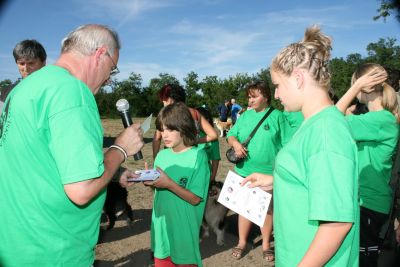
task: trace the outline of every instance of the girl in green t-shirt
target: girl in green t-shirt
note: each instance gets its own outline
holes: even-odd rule
[[[389,215],[392,198],[392,192],[389,182],[391,177],[392,161],[398,138],[397,110],[398,106],[396,93],[392,87],[386,83],[387,73],[383,67],[377,64],[369,63],[361,66],[355,71],[352,77],[352,86],[343,96],[336,105],[341,112],[349,114],[346,118],[358,147],[360,198],[361,205],[360,212],[360,266],[377,266],[380,246],[379,232]],[[369,112],[359,115],[353,115],[348,108],[355,97],[361,103],[367,105]]]
[[[188,108],[182,103],[174,103],[164,107],[157,116],[156,127],[160,132],[166,148],[160,151],[155,158],[154,166],[162,173],[159,178],[152,182],[145,182],[145,184],[155,187],[154,201],[153,205],[151,229],[151,248],[154,253],[155,261],[155,266],[170,266],[174,264],[192,266],[202,266],[199,244],[199,234],[207,196],[210,173],[206,151],[194,145],[196,138],[196,130],[194,121]]]
[[[260,186],[270,190],[273,183],[274,202],[275,266],[358,266],[358,218],[359,214],[357,176],[357,149],[343,115],[334,107],[328,93],[330,86],[330,75],[328,69],[332,39],[322,33],[316,25],[306,29],[304,40],[290,45],[280,51],[271,64],[271,74],[272,82],[275,87],[275,97],[280,100],[286,111],[291,112],[301,111],[304,117],[304,121],[288,142],[278,153],[275,162],[273,175],[254,173],[245,178],[242,183],[243,186],[250,182],[249,187]]]

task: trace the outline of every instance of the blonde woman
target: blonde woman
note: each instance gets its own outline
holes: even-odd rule
[[[359,169],[360,200],[361,204],[360,213],[360,266],[377,266],[380,242],[379,233],[381,228],[387,219],[390,212],[392,197],[392,190],[389,184],[391,177],[392,159],[397,143],[399,130],[396,117],[398,105],[396,93],[392,87],[386,83],[387,74],[384,68],[377,64],[369,63],[361,66],[355,71],[352,77],[352,86],[338,102],[336,106],[344,113],[354,98],[358,99],[360,103],[365,104],[370,112],[360,115],[351,115],[346,116],[350,129],[358,147]]]
[[[322,33],[318,27],[314,26],[306,30],[304,40],[291,44],[279,52],[273,60],[271,67],[271,76],[275,89],[275,97],[280,100],[286,111],[290,112],[301,111],[305,120],[293,136],[277,155],[273,176],[255,173],[244,179],[243,185],[250,181],[250,187],[261,186],[268,188],[273,185],[274,197],[275,266],[358,266],[359,222],[357,157],[357,148],[344,117],[332,103],[328,93],[330,86],[330,76],[327,66],[331,48],[331,39]]]

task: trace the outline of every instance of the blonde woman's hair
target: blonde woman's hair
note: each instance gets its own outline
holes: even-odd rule
[[[299,42],[291,44],[279,52],[277,56],[273,59],[271,67],[272,70],[290,76],[294,68],[299,68],[307,70],[311,76],[317,83],[321,87],[328,91],[330,87],[330,74],[328,68],[328,64],[330,56],[330,52],[332,48],[331,43],[331,38],[322,33],[319,27],[314,25],[306,29],[304,39]]]
[[[375,91],[381,94],[382,98],[382,104],[383,108],[389,111],[394,114],[398,114],[398,103],[397,96],[395,90],[386,82],[381,83],[383,84],[379,84],[374,87],[374,91]],[[375,68],[377,68],[387,73],[386,71],[381,65],[373,63],[367,63],[362,65],[353,73],[351,82],[352,86],[358,78],[359,79],[362,76],[370,71]]]

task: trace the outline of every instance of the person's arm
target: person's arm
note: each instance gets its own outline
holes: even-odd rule
[[[144,184],[158,188],[164,188],[172,192],[187,202],[193,205],[198,205],[201,201],[202,199],[190,191],[182,187],[173,181],[164,171],[159,168],[156,169],[160,172],[160,177],[154,181],[150,182],[144,182]]]
[[[205,143],[213,141],[217,139],[218,137],[218,135],[216,131],[213,127],[203,116],[199,114],[199,119],[200,125],[203,131],[206,135],[204,137],[197,139],[197,143]]]
[[[274,176],[265,174],[257,173],[253,173],[251,174],[245,178],[244,178],[240,184],[242,186],[247,185],[245,184],[249,183],[248,186],[250,188],[259,187],[265,191],[269,191],[273,189],[273,177]]]
[[[373,92],[375,86],[383,82],[387,79],[387,75],[385,71],[377,68],[374,68],[356,80],[355,82],[349,89],[340,99],[336,104],[337,109],[345,114],[346,111],[350,104],[360,91],[367,93]]]
[[[235,149],[235,153],[239,158],[247,157],[247,149],[239,142],[235,136],[229,136],[227,140],[228,144],[233,147],[234,151]]]
[[[347,234],[350,230],[352,226],[352,223],[332,222],[325,223],[321,223],[319,226],[316,234],[306,253],[297,267],[311,267],[324,266],[331,258],[335,254],[342,243]]]
[[[104,156],[104,171],[101,176],[83,181],[67,184],[64,185],[64,190],[71,201],[78,205],[84,205],[88,203],[102,191],[106,187],[121,164],[126,159],[123,153],[117,149],[113,148],[112,149],[108,149]],[[143,132],[140,128],[140,124],[135,124],[125,129],[115,140],[115,144],[124,149],[128,156],[130,156],[138,152],[143,146],[142,136]]]
[[[154,160],[160,149],[161,145],[161,132],[157,130],[156,130],[153,137],[152,143],[153,159]]]
[[[211,170],[210,181],[215,181],[216,176],[218,169],[220,160],[211,160]]]

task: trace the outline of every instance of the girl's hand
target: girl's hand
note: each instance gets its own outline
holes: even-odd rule
[[[247,156],[247,149],[239,142],[235,142],[233,145],[233,149],[235,150],[235,154],[240,158],[248,157]]]
[[[154,181],[148,181],[144,182],[144,185],[151,186],[158,188],[164,188],[168,189],[170,187],[171,183],[174,183],[170,177],[162,170],[159,168],[156,169],[160,172],[160,177]]]
[[[361,91],[365,93],[370,93],[375,90],[374,89],[375,86],[384,82],[387,78],[387,72],[384,70],[380,68],[374,68],[356,80],[354,85]]]
[[[259,173],[253,173],[248,176],[241,182],[241,186],[245,186],[248,182],[249,184],[247,185],[249,188],[260,187],[264,190],[271,190],[273,185],[273,176]]]
[[[129,182],[128,179],[134,178],[138,178],[139,176],[139,175],[132,171],[127,169],[121,175],[119,181],[120,185],[125,188],[133,184],[135,182]]]

